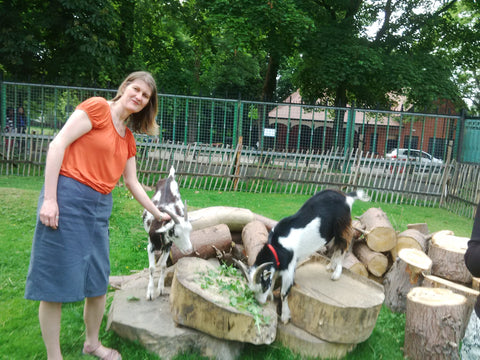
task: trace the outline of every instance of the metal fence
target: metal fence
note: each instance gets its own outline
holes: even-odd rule
[[[480,198],[476,181],[458,175],[468,169],[470,175],[479,174],[476,165],[461,164],[457,160],[461,154],[464,122],[460,116],[343,108],[301,104],[294,95],[287,103],[272,103],[159,94],[158,122],[161,134],[154,137],[136,134],[139,178],[146,185],[152,186],[172,165],[176,167],[182,186],[218,190],[228,190],[276,193],[281,192],[311,194],[325,187],[351,188],[358,187],[369,189],[375,200],[431,206],[451,204],[455,212],[471,217]],[[29,176],[43,174],[47,144],[68,118],[78,103],[91,96],[114,97],[115,90],[66,87],[3,82],[1,86],[1,111],[2,137],[0,167],[0,174]],[[407,151],[407,159],[387,157],[390,151],[399,148],[422,150],[442,160],[436,164],[424,163]],[[24,117],[20,116],[19,107],[23,107]]]

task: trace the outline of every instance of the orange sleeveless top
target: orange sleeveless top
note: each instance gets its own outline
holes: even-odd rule
[[[110,107],[106,99],[99,97],[92,97],[78,105],[76,109],[84,111],[92,123],[92,130],[79,138],[66,149],[63,162],[60,170],[60,174],[74,179],[104,194],[108,194],[113,190],[123,173],[127,160],[136,154],[136,144],[132,132],[127,127],[125,137],[120,136],[116,130],[111,116]]]

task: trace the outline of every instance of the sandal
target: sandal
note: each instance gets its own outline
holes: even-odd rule
[[[96,347],[93,348],[88,346],[85,343],[82,352],[83,355],[89,355],[94,356],[102,360],[121,360],[122,358],[120,354],[117,350],[109,348],[104,347],[100,342]]]

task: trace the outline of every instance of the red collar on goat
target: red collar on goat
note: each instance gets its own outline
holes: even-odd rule
[[[273,254],[275,258],[277,267],[281,266],[280,265],[280,264],[277,252],[276,251],[272,245],[271,244],[267,244],[268,248],[270,249]]]

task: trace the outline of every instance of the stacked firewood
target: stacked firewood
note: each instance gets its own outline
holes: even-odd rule
[[[371,208],[352,223],[356,231],[356,236],[347,264],[355,264],[350,270],[377,280],[384,285],[385,297],[385,305],[393,311],[406,313],[405,344],[404,349],[405,355],[412,359],[435,358],[459,358],[458,347],[462,339],[476,299],[479,294],[477,279],[473,279],[464,262],[464,256],[469,238],[456,236],[449,229],[430,233],[426,223],[410,224],[404,231],[397,233],[390,223],[387,216],[381,209]]]

